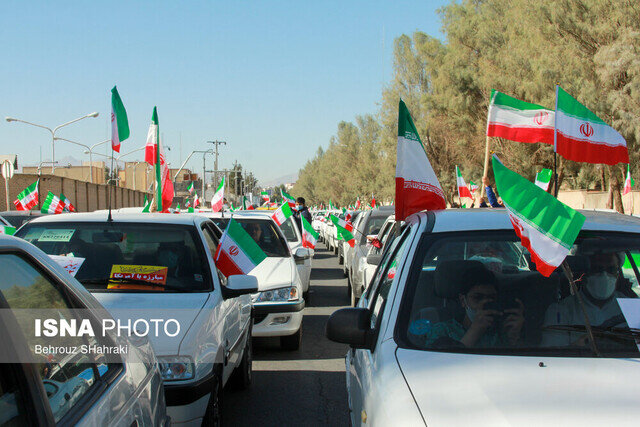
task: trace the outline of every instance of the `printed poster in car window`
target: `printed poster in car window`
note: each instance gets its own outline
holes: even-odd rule
[[[110,289],[145,290],[163,290],[166,283],[168,272],[168,267],[162,266],[132,265],[113,265],[110,274],[110,281],[107,288]],[[148,282],[149,286],[143,283],[134,283],[139,281]],[[154,283],[161,286],[153,286]],[[127,283],[128,280],[132,283]]]

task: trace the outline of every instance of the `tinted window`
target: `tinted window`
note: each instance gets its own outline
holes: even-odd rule
[[[252,219],[244,218],[240,219],[234,218],[256,242],[268,257],[290,257],[290,252],[287,243],[278,232],[277,227],[271,220]]]
[[[201,243],[194,227],[168,224],[126,223],[121,222],[108,224],[100,223],[80,222],[76,223],[60,223],[28,224],[16,234],[37,246],[48,254],[80,258],[85,258],[75,277],[91,291],[117,291],[121,290],[147,292],[175,291],[179,292],[204,291],[211,289],[209,277]]]
[[[293,224],[293,217],[289,217],[280,227],[288,242],[297,242],[300,240],[299,239],[294,228],[298,226]]]

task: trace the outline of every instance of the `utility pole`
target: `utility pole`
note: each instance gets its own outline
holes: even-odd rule
[[[219,156],[218,150],[218,146],[221,144],[227,145],[226,141],[220,141],[216,140],[214,141],[207,141],[207,143],[209,143],[214,144],[215,148],[215,153],[214,151],[215,157],[214,170],[216,171],[214,174],[214,187],[217,188],[218,182],[218,154]]]

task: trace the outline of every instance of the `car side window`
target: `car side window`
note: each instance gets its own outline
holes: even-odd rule
[[[51,343],[43,338],[36,338],[33,330],[34,324],[33,315],[29,316],[28,313],[35,309],[53,309],[51,313],[57,313],[58,321],[74,317],[70,310],[75,307],[69,304],[57,285],[44,275],[27,260],[15,254],[0,254],[0,269],[3,273],[3,278],[0,282],[0,293],[14,314],[18,324],[35,359],[41,360],[37,369],[48,398],[52,413],[56,422],[76,406],[85,395],[91,390],[97,379],[113,366],[100,361],[96,362],[90,354],[43,354],[36,353],[36,345],[47,345]],[[83,337],[61,336],[56,338],[56,346],[66,348],[97,344],[95,340],[89,342]]]
[[[15,373],[11,371],[16,369],[12,364],[0,364],[0,426],[15,426],[28,425],[28,418],[25,399],[29,399],[21,391]]]
[[[212,231],[207,225],[203,225],[202,228],[203,234],[206,242],[206,246],[207,246],[212,258],[213,258],[215,264],[215,254],[219,242],[217,238]],[[227,279],[215,266],[220,283],[224,286],[226,286]]]
[[[394,242],[395,248],[389,248],[391,249],[387,254],[387,262],[381,265],[377,272],[373,290],[372,288],[370,300],[367,302],[371,313],[370,328],[374,329],[377,325],[383,313],[385,305],[391,286],[396,275],[397,266],[402,256],[408,240],[409,228],[398,238],[398,242]]]

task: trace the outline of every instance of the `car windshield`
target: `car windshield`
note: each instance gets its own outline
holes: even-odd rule
[[[28,223],[16,234],[50,255],[68,257],[71,263],[80,258],[84,259],[74,277],[91,291],[182,292],[199,292],[211,290],[211,280],[203,248],[195,243],[198,239],[195,227],[169,224],[132,223],[114,222],[108,224],[103,222],[97,223],[86,222],[66,223]]]
[[[290,257],[290,252],[287,243],[276,230],[276,225],[271,220],[254,218],[234,218],[251,236],[265,253],[269,257]],[[212,218],[212,220],[221,230],[225,230],[230,218]]]
[[[640,259],[640,235],[582,232],[565,260],[580,290],[573,296],[566,274],[559,267],[547,278],[539,273],[528,252],[512,232],[479,233],[424,235],[413,264],[404,297],[398,329],[402,341],[410,347],[425,350],[517,355],[540,355],[570,357],[593,357],[594,353],[588,337],[580,299],[584,304],[599,352],[606,357],[639,357],[635,341],[637,330],[628,328],[617,298],[637,299],[640,294],[638,283],[638,263]]]
[[[295,224],[294,226],[293,217],[289,217],[280,227],[288,242],[299,242],[299,239],[294,227],[298,227]]]

